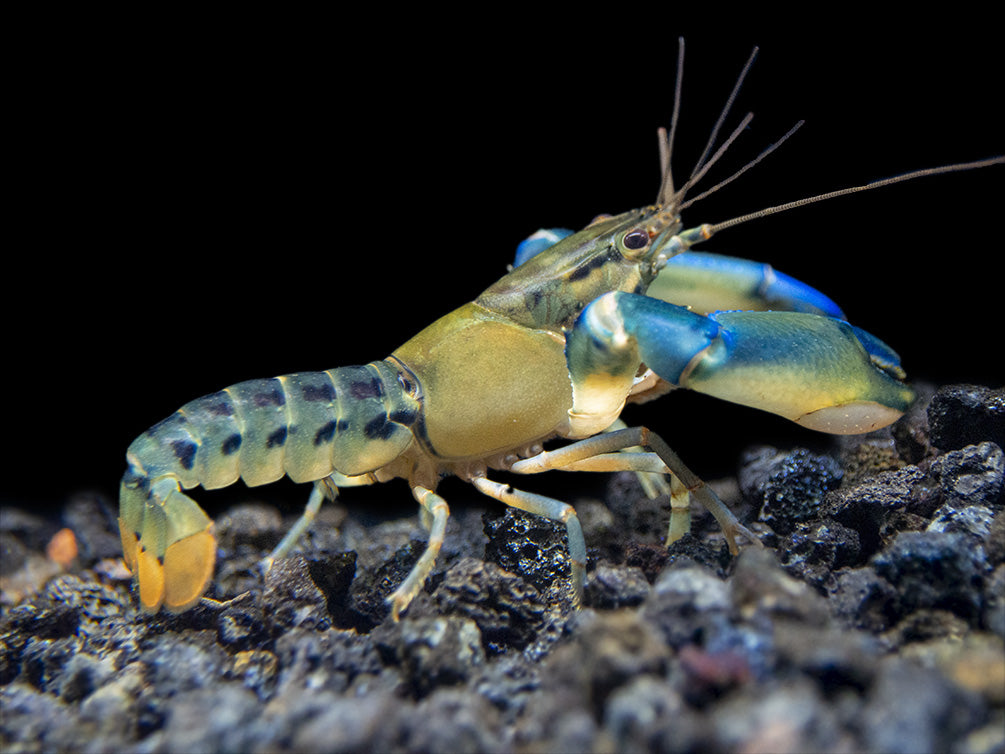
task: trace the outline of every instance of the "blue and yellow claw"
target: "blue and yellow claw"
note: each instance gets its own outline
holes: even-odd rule
[[[566,352],[574,387],[574,417],[618,412],[640,361],[669,383],[783,416],[810,429],[837,434],[856,434],[888,426],[907,410],[915,395],[901,380],[903,374],[896,353],[881,341],[839,319],[798,312],[713,312],[707,317],[663,301],[629,293],[615,292],[602,296],[585,308],[568,338]],[[601,391],[590,389],[602,379],[609,389],[606,406]]]

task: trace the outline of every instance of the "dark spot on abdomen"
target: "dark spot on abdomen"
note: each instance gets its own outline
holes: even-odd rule
[[[218,392],[207,396],[199,400],[199,408],[207,414],[214,417],[223,417],[233,415],[234,411],[233,405],[228,395],[223,391]]]
[[[334,436],[336,429],[336,421],[329,421],[318,430],[314,438],[314,445],[319,445],[331,442]]]
[[[194,460],[198,449],[198,445],[192,441],[182,440],[178,440],[171,443],[171,449],[184,470],[191,470],[194,465]]]
[[[385,440],[392,436],[397,429],[397,425],[393,422],[389,422],[386,415],[376,416],[364,426],[364,435],[369,439],[381,439]]]
[[[305,401],[313,402],[322,401],[330,402],[334,400],[336,396],[336,392],[334,388],[329,382],[325,384],[315,385],[305,384],[301,386],[301,392]]]
[[[352,397],[361,400],[371,398],[378,398],[383,396],[383,387],[381,381],[376,379],[368,381],[357,381],[350,384],[350,392]]]
[[[285,405],[285,397],[281,388],[277,385],[274,389],[257,393],[253,397],[253,403],[255,407],[268,407],[272,406],[276,407]]]

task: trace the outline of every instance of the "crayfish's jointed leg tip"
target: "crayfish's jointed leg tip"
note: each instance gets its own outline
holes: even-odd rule
[[[222,610],[250,599],[253,594],[249,591],[245,591],[232,598],[223,601],[204,596],[198,600],[199,604],[204,605],[215,610]]]
[[[430,519],[428,544],[425,550],[404,580],[386,600],[391,608],[392,621],[398,622],[401,614],[418,594],[432,570],[443,543],[449,512],[449,508],[444,498],[427,488],[415,484],[412,489],[414,496]]]
[[[756,534],[748,528],[743,525],[737,520],[733,526],[733,533],[742,535],[752,546],[762,548],[764,545]],[[737,550],[732,554],[738,554],[738,547]],[[734,541],[734,547],[736,546]]]
[[[731,555],[736,556],[741,552],[737,541],[737,535],[741,536],[753,546],[758,548],[763,547],[763,544],[756,534],[736,520],[720,527],[726,539],[729,550]]]

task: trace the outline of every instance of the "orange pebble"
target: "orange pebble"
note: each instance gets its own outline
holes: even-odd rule
[[[47,557],[52,561],[65,568],[71,564],[78,554],[78,548],[75,536],[72,530],[68,528],[63,528],[54,535],[47,545],[46,550]]]

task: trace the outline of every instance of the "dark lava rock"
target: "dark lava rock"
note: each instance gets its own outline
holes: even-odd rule
[[[897,611],[897,590],[871,567],[865,567],[845,570],[838,576],[830,594],[829,605],[834,615],[848,625],[877,633],[885,630],[894,622]]]
[[[894,658],[888,658],[879,664],[877,681],[870,690],[868,705],[864,713],[863,748],[867,750],[908,754],[951,750],[964,732],[972,729],[985,719],[986,707],[977,695],[966,692],[935,670]]]
[[[232,603],[219,612],[217,623],[218,641],[230,651],[245,651],[268,643],[272,635],[272,629],[262,608],[249,600]],[[279,630],[284,630],[281,619]]]
[[[228,655],[215,643],[212,631],[188,632],[183,639],[166,634],[152,638],[144,652],[144,659],[150,683],[160,690],[165,697],[199,688],[213,686],[228,664]]]
[[[518,575],[544,594],[557,589],[567,592],[571,574],[565,526],[514,508],[506,508],[502,515],[484,514],[484,531],[489,540],[485,547],[485,559],[495,563],[505,570]]]
[[[667,495],[652,499],[646,496],[636,476],[628,471],[612,475],[608,484],[606,499],[607,507],[616,523],[614,534],[620,533],[635,543],[657,544],[665,540],[670,504]]]
[[[278,680],[279,660],[274,652],[263,649],[251,649],[237,652],[231,658],[231,663],[224,676],[229,680],[234,680],[240,682],[242,686],[256,693],[259,699],[267,699],[274,690]]]
[[[600,608],[611,609],[641,604],[649,594],[651,587],[642,570],[635,567],[623,567],[600,564],[587,577],[586,590],[586,604]]]
[[[891,545],[873,558],[872,564],[878,574],[889,582],[898,591],[898,601],[903,612],[924,608],[942,608],[953,612],[968,620],[974,620],[980,615],[982,578],[986,562],[982,551],[973,548],[968,537],[963,535],[932,532],[905,532],[898,535]]]
[[[987,580],[983,617],[983,624],[988,630],[1005,639],[1005,565],[999,565]]]
[[[928,410],[929,431],[932,444],[943,450],[950,450],[985,441],[990,441],[1005,448],[1005,388],[992,389],[980,385],[947,385],[939,389],[932,398]]]
[[[996,506],[1001,504],[1003,488],[1005,484],[1005,455],[999,445],[991,442],[982,442],[948,452],[940,456],[932,463],[930,472],[940,487],[945,504],[955,507],[978,505]]]
[[[649,675],[643,675],[614,691],[606,702],[603,718],[603,731],[612,743],[614,751],[638,752],[649,751],[700,751],[709,734],[696,713],[686,705],[683,697],[668,681]]]
[[[689,566],[670,567],[662,573],[653,586],[652,592],[643,607],[643,613],[647,621],[658,628],[669,646],[678,648],[688,644],[701,642],[702,637],[716,631],[717,627],[726,621],[732,606],[727,583],[709,569],[693,564]]]
[[[467,618],[451,616],[443,617],[404,619],[399,624],[385,625],[376,631],[376,641],[402,668],[405,677],[415,695],[424,696],[437,686],[457,684],[469,678],[477,668],[486,663],[481,634],[475,622]]]
[[[991,509],[982,505],[971,505],[957,508],[950,505],[945,505],[934,513],[932,520],[926,528],[926,531],[965,534],[977,540],[983,540],[990,536],[994,515]]]
[[[773,554],[765,548],[752,548],[743,551],[737,559],[736,567],[730,583],[730,591],[734,608],[745,618],[749,620],[759,617],[783,618],[811,625],[827,625],[829,614],[826,603],[822,597],[808,585],[791,577],[783,570]]]
[[[407,576],[424,551],[426,543],[415,540],[411,540],[403,547],[395,551],[391,557],[375,569],[363,572],[352,581],[350,588],[351,611],[356,617],[355,624],[360,630],[368,631],[383,621],[390,613],[390,607],[387,603],[387,599]]]
[[[984,543],[985,550],[989,565],[994,566],[1005,562],[1005,510],[998,513],[990,524],[988,534]]]
[[[274,507],[262,504],[242,504],[230,509],[215,522],[219,545],[223,549],[232,552],[243,546],[249,546],[256,551],[273,549],[280,541],[284,533],[282,518],[278,510]]]
[[[649,582],[653,583],[658,575],[671,562],[667,547],[657,544],[637,544],[627,548],[624,553],[625,565],[640,569]],[[690,533],[684,538],[693,538]]]
[[[925,473],[917,466],[907,466],[900,470],[883,472],[869,480],[850,488],[837,490],[828,494],[825,503],[826,514],[842,525],[857,532],[863,557],[868,557],[882,547],[885,534],[889,531],[891,521],[896,521],[895,514],[904,511],[915,498],[914,488],[925,480]]]
[[[327,602],[324,594],[312,580],[309,565],[300,555],[277,560],[265,576],[265,588],[262,596],[264,612],[276,630],[284,630],[300,626],[310,626],[323,629],[329,627],[331,623],[327,608]]]
[[[492,563],[469,558],[461,558],[448,570],[432,595],[432,601],[442,613],[470,618],[476,623],[485,642],[485,649],[492,653],[504,652],[505,647],[523,648],[532,641],[542,622],[547,606],[540,593],[532,584]]]
[[[945,609],[919,608],[909,613],[882,636],[887,646],[899,648],[918,645],[933,641],[951,640],[955,641],[964,638],[970,629],[970,622],[955,613]]]
[[[594,714],[600,716],[607,699],[614,690],[639,677],[647,674],[662,676],[666,671],[670,657],[670,651],[653,627],[635,611],[619,610],[608,613],[593,613],[585,610],[579,617],[577,629],[571,640],[558,646],[545,661],[542,668],[542,689],[557,702],[569,695],[578,696]],[[549,714],[558,712],[550,709]]]
[[[858,533],[832,519],[825,519],[819,522],[800,523],[781,543],[781,559],[786,571],[823,590],[832,583],[836,571],[859,564],[861,549]]]
[[[769,448],[760,448],[755,453],[746,455],[740,473],[740,487],[745,497],[755,500],[761,504],[760,518],[779,534],[790,534],[796,523],[817,517],[825,493],[840,486],[844,471],[832,457],[814,454],[804,448],[785,453]]]
[[[342,752],[393,751],[397,731],[396,718],[404,702],[385,689],[374,690],[364,696],[339,695],[329,691],[316,692],[308,688],[273,701],[266,710],[268,715],[261,727],[263,740],[253,751]]]
[[[279,684],[285,687],[304,686],[315,690],[326,689],[337,692],[344,692],[359,677],[380,675],[383,666],[376,643],[370,635],[359,635],[355,631],[334,629],[321,632],[300,629],[283,633],[275,642],[275,655],[280,672]],[[257,691],[257,686],[248,686]]]
[[[731,567],[733,559],[724,540],[718,542],[698,538],[693,533],[689,533],[665,548],[666,556],[666,567],[687,567],[697,564],[713,570],[724,577]]]
[[[497,710],[480,695],[468,693],[461,688],[439,688],[413,706],[402,706],[381,723],[382,728],[368,745],[361,741],[361,746],[337,750],[352,751],[391,751],[460,753],[465,752],[477,752],[487,754],[501,754],[512,751],[510,743],[500,729],[500,716]],[[326,743],[320,750],[331,751],[330,745]]]
[[[864,435],[846,435],[837,437],[837,444],[840,450],[838,459],[843,471],[842,486],[851,487],[881,472],[895,470],[904,466],[906,462],[916,463],[926,456],[923,448],[911,448],[906,453],[902,451],[900,445],[891,432],[886,430],[880,430]],[[896,426],[906,422],[901,421]]]
[[[862,632],[851,632],[835,626],[815,627],[789,621],[780,621],[776,625],[773,637],[776,650],[777,661],[780,668],[790,667],[815,680],[819,685],[822,693],[832,696],[845,689],[861,691],[869,688],[874,678],[876,667],[883,654],[884,648],[879,640]]]
[[[902,418],[888,429],[896,444],[898,454],[903,461],[910,464],[919,464],[927,457],[938,451],[932,448],[929,432],[927,409],[937,388],[934,384],[916,381],[910,386],[915,390],[916,398]]]
[[[715,741],[697,750],[725,751],[790,752],[857,751],[854,740],[843,724],[839,712],[826,704],[822,695],[813,683],[805,679],[797,679],[791,682],[763,688],[746,687],[728,697],[712,711]]]

